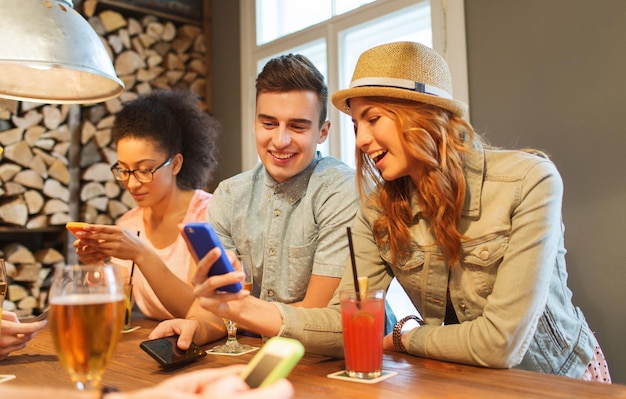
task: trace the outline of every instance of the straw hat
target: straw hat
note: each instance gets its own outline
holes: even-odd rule
[[[460,101],[453,99],[451,78],[448,66],[444,59],[436,52],[430,48],[419,43],[411,42],[395,42],[374,47],[362,53],[357,62],[349,89],[336,91],[332,96],[332,102],[336,108],[345,113],[350,114],[348,100],[355,97],[379,96],[405,99],[429,104],[449,110],[456,116],[463,116],[467,109],[467,105]]]

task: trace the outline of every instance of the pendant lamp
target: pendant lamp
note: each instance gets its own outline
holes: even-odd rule
[[[117,76],[111,60],[100,38],[87,21],[74,9],[72,0],[0,0],[0,97],[24,101],[50,103],[74,103],[87,104],[101,102],[118,96],[124,91],[124,84]]]

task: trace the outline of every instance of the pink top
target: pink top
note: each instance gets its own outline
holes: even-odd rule
[[[155,248],[149,240],[144,240],[145,244],[157,253],[170,270],[180,279],[189,283],[195,269],[195,263],[186,246],[184,239],[180,236],[169,246],[159,249]],[[158,320],[170,319],[174,317],[161,303],[141,272],[136,266],[133,273],[133,295],[137,305],[144,315],[150,318]],[[202,190],[195,190],[182,224],[195,221],[205,221],[207,208],[212,195]],[[143,208],[137,207],[128,211],[117,221],[117,225],[132,231],[140,231],[140,237],[146,237],[145,228],[143,221]],[[131,268],[132,261],[113,258],[111,262]]]

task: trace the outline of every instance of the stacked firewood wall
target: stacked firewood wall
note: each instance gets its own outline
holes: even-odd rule
[[[81,133],[81,147],[80,164],[82,170],[80,200],[82,205],[81,220],[93,223],[110,224],[135,204],[131,196],[114,181],[109,168],[116,160],[116,153],[110,140],[110,131],[116,114],[126,101],[156,89],[189,89],[197,94],[203,105],[206,87],[206,49],[205,40],[200,27],[187,24],[177,25],[171,21],[164,21],[152,15],[146,15],[140,19],[124,16],[121,12],[106,9],[88,16],[91,24],[102,37],[108,48],[118,75],[125,84],[126,88],[122,96],[99,105],[84,109]]]
[[[38,228],[67,223],[69,219],[69,205],[70,198],[69,183],[70,177],[68,156],[70,145],[70,128],[68,124],[69,105],[47,105],[6,100],[0,100],[0,144],[3,148],[0,163],[0,221],[4,224],[32,228]]]
[[[65,258],[63,254],[54,248],[42,248],[33,252],[21,243],[13,242],[4,246],[0,254],[5,261],[9,281],[6,299],[3,305],[4,309],[15,312],[22,319],[39,313],[46,307],[49,287],[49,280],[54,266],[65,263]]]
[[[6,242],[6,235],[13,227],[34,232],[57,227],[65,234],[63,227],[66,222],[75,220],[101,224],[111,224],[135,204],[131,196],[114,180],[109,168],[117,159],[114,145],[111,141],[111,130],[116,114],[125,102],[156,89],[190,89],[198,95],[200,105],[206,109],[207,52],[205,39],[201,26],[168,20],[149,14],[126,13],[91,1],[83,13],[107,47],[119,77],[125,84],[125,91],[120,97],[95,105],[60,105],[40,104],[0,99],[0,145],[4,150],[0,157],[0,222],[1,236],[0,257],[6,258],[10,283],[5,309],[17,311],[20,316],[28,316],[44,306],[47,298],[46,288],[53,265],[66,262],[66,255],[52,248],[28,248],[20,242]]]
[[[14,311],[22,318],[42,310],[47,300],[47,282],[53,265],[66,262],[64,254],[55,246],[31,249],[15,239],[24,235],[12,234],[12,228],[21,231],[50,231],[51,226],[61,226],[70,220],[70,164],[69,159],[72,125],[71,120],[77,106],[61,105],[50,105],[4,100],[0,100],[0,144],[3,150],[0,156],[0,227],[2,231],[3,244],[0,248],[0,257],[4,258],[9,278],[7,300],[3,305],[4,309]]]

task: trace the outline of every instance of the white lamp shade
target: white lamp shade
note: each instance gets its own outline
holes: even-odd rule
[[[85,104],[101,102],[118,96],[124,91],[124,84],[117,76],[110,58],[100,38],[85,19],[73,8],[72,0],[0,0],[0,97],[25,101],[51,103],[78,103]]]

